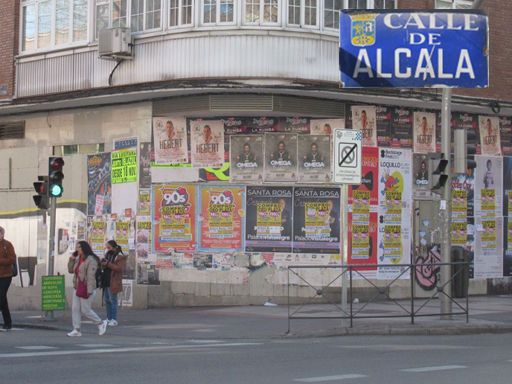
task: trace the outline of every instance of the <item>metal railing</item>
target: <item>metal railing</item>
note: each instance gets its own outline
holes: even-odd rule
[[[372,264],[340,266],[288,266],[288,332],[291,332],[291,320],[308,319],[345,319],[350,321],[350,328],[356,319],[410,318],[411,325],[415,323],[415,319],[419,317],[440,316],[447,318],[457,315],[464,315],[466,322],[469,322],[469,312],[468,283],[463,284],[463,292],[458,291],[460,298],[450,294],[453,290],[445,287],[459,279],[468,277],[464,272],[470,267],[468,262],[455,262],[445,263],[425,261],[412,264]],[[332,270],[337,271],[326,284],[314,284],[310,277],[305,276],[305,271],[323,271]],[[382,286],[375,283],[376,279],[368,277],[368,270],[380,270],[389,270],[394,274],[391,280],[377,280],[386,283]],[[432,311],[431,304],[442,296],[447,298],[455,305],[450,313],[440,313],[439,304],[435,307],[438,311]],[[431,281],[430,291],[422,289],[423,297],[417,297],[416,292],[417,276],[435,276]],[[403,284],[398,289],[409,289],[409,297],[404,299],[393,298],[389,290],[405,280],[409,280],[409,286],[404,288]],[[313,295],[309,297],[291,297],[290,290],[294,287],[303,287],[310,288]],[[341,281],[344,277],[349,279],[347,291],[348,299],[346,308],[342,308],[341,289]],[[438,277],[442,266],[449,266],[452,271],[450,278],[442,285]],[[360,301],[354,297],[355,289],[365,289],[370,292],[368,299]],[[354,289],[354,279],[365,282]],[[369,308],[372,304],[381,305],[376,311]],[[395,311],[389,311],[390,304]],[[291,276],[296,281],[291,283]]]

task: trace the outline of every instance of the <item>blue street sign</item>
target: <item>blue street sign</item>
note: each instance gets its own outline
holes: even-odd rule
[[[488,17],[480,11],[410,11],[396,12],[363,11],[342,11],[340,17],[340,43],[339,62],[343,87],[398,87],[402,88],[447,87],[478,88],[488,87]]]

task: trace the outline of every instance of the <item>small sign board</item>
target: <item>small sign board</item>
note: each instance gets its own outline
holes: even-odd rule
[[[334,129],[334,183],[351,184],[361,184],[362,142],[363,135],[361,130]]]
[[[65,277],[62,275],[58,275],[56,276],[43,276],[42,279],[41,289],[42,289],[41,299],[42,305],[42,311],[64,310],[66,302],[65,291]]]

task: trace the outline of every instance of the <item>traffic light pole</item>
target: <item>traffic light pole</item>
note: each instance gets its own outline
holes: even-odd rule
[[[55,252],[55,243],[56,221],[56,215],[57,197],[50,197],[49,202],[50,200],[49,212],[50,222],[49,245],[48,249],[49,253],[48,262],[48,269],[47,267],[48,276],[54,276]],[[53,311],[47,311],[45,316],[47,320],[51,321],[54,320],[54,315]]]

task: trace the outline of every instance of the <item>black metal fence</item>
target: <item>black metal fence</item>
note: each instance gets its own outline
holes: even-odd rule
[[[465,322],[469,322],[468,276],[467,271],[469,267],[468,262],[453,262],[447,263],[421,261],[413,264],[394,264],[378,265],[374,264],[339,266],[288,266],[288,331],[291,331],[291,320],[310,319],[345,319],[350,321],[350,327],[354,326],[354,321],[358,319],[408,318],[413,325],[417,317],[465,315]],[[393,278],[389,280],[378,280],[368,277],[368,270],[387,270],[392,272]],[[325,283],[315,283],[310,272],[333,270],[330,280]],[[311,291],[311,296],[305,297],[292,296],[290,291],[296,287],[302,287]],[[442,297],[451,302],[451,311],[441,313],[437,300]],[[395,287],[401,290],[409,290],[408,297],[401,299],[394,298],[390,292]],[[342,279],[348,279],[346,286],[346,305],[342,305]],[[442,284],[439,276],[442,270],[451,271],[449,278]],[[426,277],[431,285],[426,290],[424,284],[417,285],[420,280],[424,282]],[[354,293],[365,292],[365,299],[359,300]],[[354,288],[354,280],[359,280],[358,288]],[[409,280],[408,284],[404,287],[403,280]],[[376,284],[377,280],[386,284]],[[316,273],[316,278],[320,276],[325,275]],[[418,287],[422,294],[418,295]]]

